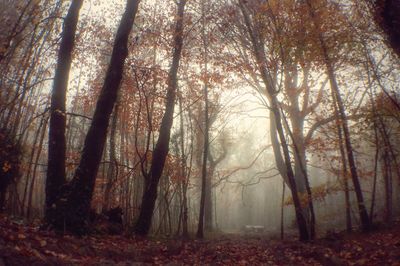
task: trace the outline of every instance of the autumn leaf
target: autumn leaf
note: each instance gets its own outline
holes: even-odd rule
[[[6,173],[12,168],[11,164],[7,161],[5,162],[4,163],[2,169],[4,173]]]

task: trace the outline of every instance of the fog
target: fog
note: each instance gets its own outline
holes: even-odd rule
[[[207,208],[214,233],[267,235],[278,239],[283,231],[286,236],[296,236],[298,232],[295,210],[286,167],[293,168],[301,204],[308,216],[311,201],[314,205],[317,237],[349,227],[346,209],[346,190],[350,205],[350,216],[353,228],[360,227],[359,212],[353,177],[345,153],[341,154],[343,121],[347,121],[351,132],[349,141],[353,146],[355,160],[367,211],[372,214],[373,221],[379,223],[387,216],[400,214],[398,169],[399,147],[399,114],[389,100],[398,99],[399,66],[393,56],[376,40],[364,43],[367,48],[354,51],[349,48],[355,36],[347,37],[352,30],[339,24],[332,28],[335,57],[343,57],[335,71],[341,91],[332,98],[329,77],[322,62],[329,61],[316,55],[314,35],[308,36],[311,51],[303,51],[306,31],[295,27],[277,40],[274,32],[261,25],[259,42],[265,46],[262,54],[267,57],[263,65],[254,57],[251,34],[246,31],[245,12],[259,12],[255,7],[240,11],[228,1],[209,1],[209,15],[199,1],[189,1],[185,16],[183,50],[178,72],[173,122],[167,157],[158,188],[151,233],[169,236],[180,233],[187,199],[189,232],[194,235],[199,221],[202,170],[203,163],[208,167],[205,175],[211,185],[211,203]],[[138,218],[151,169],[151,165],[164,113],[175,36],[173,32],[177,9],[173,1],[142,1],[128,43],[128,52],[119,93],[109,123],[105,145],[95,181],[90,206],[97,215],[111,208],[120,208],[123,213],[124,230],[130,231]],[[61,21],[56,20],[48,41],[44,40],[31,62],[37,62],[26,72],[19,60],[30,44],[20,36],[21,51],[10,42],[15,49],[10,55],[10,66],[2,72],[0,85],[6,84],[7,93],[0,92],[1,122],[7,123],[22,144],[21,172],[7,191],[7,210],[14,215],[33,221],[44,217],[46,175],[48,160],[48,114],[57,55],[57,43],[63,29]],[[84,1],[79,20],[66,100],[66,180],[71,181],[81,157],[85,140],[110,61],[113,42],[125,1]],[[274,96],[279,105],[275,114],[281,115],[283,136],[278,141],[276,128],[271,101]],[[275,44],[289,42],[286,53],[296,62],[287,62]],[[301,21],[302,14],[292,14],[282,8],[283,17]],[[343,96],[343,117],[339,118],[336,101]],[[205,145],[205,120],[210,122],[209,145]],[[282,146],[287,147],[289,158],[286,165],[280,161],[284,154]],[[306,58],[297,59],[296,43]],[[345,36],[343,45],[334,37],[339,33]],[[263,73],[267,72],[273,82],[263,81]],[[209,104],[209,116],[205,119],[205,102]],[[205,146],[211,150],[202,162]],[[275,94],[268,91],[271,84],[277,90]],[[60,11],[66,11],[68,4],[61,4]],[[292,40],[301,35],[300,45]],[[205,100],[205,87],[209,94]],[[259,18],[253,14],[248,19]],[[20,84],[24,78],[24,90]],[[15,100],[7,99],[14,94]]]
[[[283,209],[283,222],[285,235],[297,235],[297,227],[290,191],[277,170],[270,140],[268,109],[260,95],[255,94],[251,88],[243,87],[233,92],[231,91],[222,97],[227,103],[225,113],[220,116],[229,121],[213,129],[215,138],[222,131],[226,132],[229,139],[228,155],[218,166],[213,179],[214,225],[217,230],[226,233],[234,233],[247,234],[245,226],[264,226],[262,233],[271,237],[278,238],[281,231],[282,211]],[[334,163],[308,152],[309,176],[310,182],[316,193],[314,202],[317,222],[316,228],[318,236],[324,236],[329,233],[342,231],[346,229],[345,201],[343,188],[338,175],[331,172]],[[373,181],[370,175],[374,172],[374,149],[364,140],[359,138],[355,140],[360,148],[357,153],[357,163],[362,172],[369,174],[362,177],[362,183],[368,209],[371,205]],[[382,222],[385,212],[384,207],[385,197],[384,182],[377,182],[373,220]],[[353,226],[359,223],[356,197],[351,192],[350,197]],[[393,192],[395,202],[400,201],[398,179]],[[400,212],[400,206],[394,205],[394,212],[397,216]],[[190,192],[199,197],[199,192],[195,189]],[[196,209],[197,200],[192,208]],[[377,175],[383,175],[379,169]]]

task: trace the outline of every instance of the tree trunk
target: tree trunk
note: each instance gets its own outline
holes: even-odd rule
[[[351,206],[350,199],[349,186],[347,176],[347,162],[345,154],[345,149],[343,144],[343,140],[342,129],[341,129],[339,121],[338,120],[337,127],[338,135],[339,147],[342,160],[342,177],[344,188],[345,197],[346,221],[346,231],[351,233],[352,229]],[[337,115],[337,111],[335,111],[335,117],[340,117]]]
[[[136,222],[134,230],[137,235],[147,235],[150,229],[154,209],[157,195],[158,184],[164,168],[166,158],[168,154],[171,129],[173,120],[176,92],[178,85],[177,76],[183,43],[183,19],[184,11],[187,0],[180,0],[178,4],[178,11],[176,19],[176,24],[174,34],[174,48],[172,64],[168,76],[168,81],[166,103],[166,109],[162,119],[158,139],[153,154],[150,171],[149,175],[145,182],[145,185],[140,212],[137,222]]]
[[[66,153],[66,139],[65,135],[66,127],[66,94],[68,85],[69,75],[72,60],[72,56],[79,13],[83,0],[74,0],[71,4],[67,15],[64,21],[64,26],[55,74],[53,88],[51,96],[48,149],[48,160],[47,175],[45,189],[46,196],[45,205],[45,218],[47,223],[52,224],[55,220],[55,204],[57,199],[60,194],[60,190],[66,179],[66,171],[65,167]]]
[[[312,197],[312,193],[308,178],[307,169],[307,163],[305,145],[302,126],[301,124],[300,130],[294,126],[293,141],[294,150],[295,156],[295,174],[296,184],[298,184],[298,191],[302,193],[306,193],[308,202],[307,207],[305,205],[303,208],[303,215],[305,216],[308,226],[310,235],[310,239],[315,239],[315,217],[314,206]]]
[[[57,202],[57,218],[53,224],[58,229],[64,229],[76,234],[82,234],[87,232],[89,211],[97,173],[105,144],[109,119],[115,104],[122,77],[124,64],[125,60],[128,55],[128,40],[138,8],[139,0],[128,0],[115,39],[110,64],[105,79],[96,107],[90,127],[86,136],[81,159],[73,179],[69,184],[65,186],[63,191]]]
[[[344,140],[347,152],[347,157],[350,168],[354,189],[357,197],[359,213],[363,231],[368,231],[370,228],[370,220],[366,208],[361,187],[358,176],[356,163],[354,157],[353,150],[350,138],[350,133],[348,128],[347,117],[345,113],[344,108],[339,90],[333,68],[331,65],[329,57],[326,48],[323,48],[325,60],[326,65],[331,85],[331,89],[333,90],[336,101],[338,107],[340,118],[343,131]],[[323,45],[322,38],[321,40],[321,45]]]

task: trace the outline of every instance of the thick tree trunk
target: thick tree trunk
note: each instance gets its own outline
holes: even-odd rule
[[[145,236],[149,233],[150,228],[157,195],[158,184],[164,168],[166,158],[168,154],[171,129],[173,121],[174,108],[175,104],[176,92],[178,85],[177,76],[183,43],[183,19],[184,11],[187,0],[180,0],[178,4],[178,12],[176,18],[176,24],[174,34],[174,50],[172,64],[169,72],[168,79],[166,105],[166,109],[162,119],[158,139],[153,154],[149,176],[146,181],[142,199],[142,203],[139,216],[134,229],[136,234]]]
[[[105,144],[109,119],[115,104],[122,77],[124,64],[125,60],[128,55],[128,38],[131,31],[138,7],[139,0],[128,0],[125,11],[122,18],[116,35],[109,67],[105,79],[96,107],[90,127],[87,134],[80,162],[71,183],[64,187],[62,194],[58,199],[57,204],[57,216],[53,225],[58,229],[64,229],[73,233],[78,234],[86,233],[88,224],[89,211],[97,173]]]
[[[68,85],[69,75],[72,60],[72,56],[79,13],[83,0],[73,0],[67,15],[64,21],[64,26],[55,74],[53,88],[51,96],[50,112],[48,150],[48,162],[46,184],[45,189],[46,193],[45,210],[45,216],[46,222],[50,224],[54,222],[55,208],[55,204],[61,188],[64,184],[66,180],[66,171],[65,167],[66,153],[66,139],[65,135],[66,127],[66,94]]]

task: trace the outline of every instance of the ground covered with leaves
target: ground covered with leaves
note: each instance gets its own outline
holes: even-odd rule
[[[356,234],[346,235],[336,234],[326,238],[317,240],[311,243],[304,243],[294,240],[269,240],[265,237],[224,235],[210,240],[163,240],[130,238],[122,236],[97,235],[80,238],[66,235],[62,237],[47,231],[41,231],[38,227],[25,225],[10,219],[4,216],[0,216],[0,265],[136,265],[270,265],[400,265],[400,225],[396,224],[392,228],[377,230],[368,234]]]

